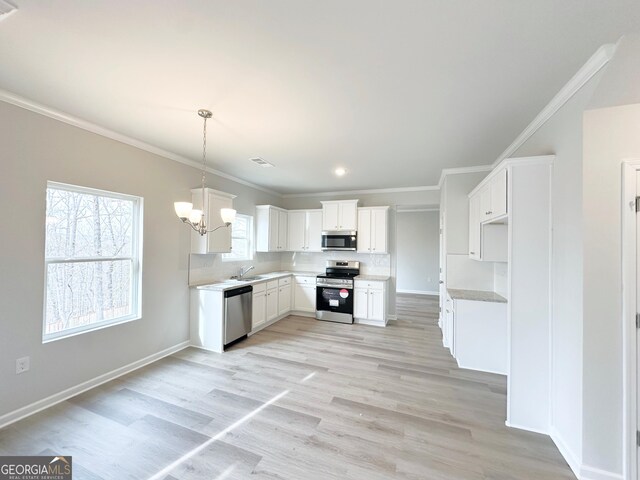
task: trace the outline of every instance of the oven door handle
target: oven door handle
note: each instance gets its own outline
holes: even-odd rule
[[[317,282],[316,287],[328,288],[337,289],[342,289],[353,290],[353,287],[351,286],[345,286],[331,285],[318,283]]]

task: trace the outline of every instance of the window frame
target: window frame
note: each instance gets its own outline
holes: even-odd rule
[[[250,215],[237,213],[235,218],[242,217],[247,218],[247,233],[246,237],[233,237],[233,223],[230,227],[231,229],[231,245],[233,245],[233,239],[248,240],[248,256],[240,258],[236,257],[229,257],[234,254],[234,252],[224,253],[222,255],[222,262],[242,262],[254,260],[255,248],[254,221],[254,217]]]
[[[142,317],[142,281],[143,215],[144,199],[138,196],[52,181],[47,181],[46,189],[55,189],[133,202],[132,216],[131,255],[83,257],[46,257],[46,234],[45,237],[43,314],[42,316],[42,344],[47,343],[137,320]],[[48,279],[49,265],[97,262],[106,261],[131,261],[130,297],[132,314],[105,320],[87,325],[71,328],[53,333],[46,334]],[[45,203],[45,217],[46,215],[46,201]]]

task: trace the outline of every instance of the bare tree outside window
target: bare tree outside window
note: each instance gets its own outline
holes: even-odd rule
[[[139,301],[140,269],[139,249],[141,233],[141,198],[49,182],[46,196],[46,239],[45,243],[46,287],[43,340],[49,340],[140,317]]]

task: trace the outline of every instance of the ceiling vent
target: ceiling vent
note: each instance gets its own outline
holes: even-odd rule
[[[0,0],[0,21],[4,20],[17,10],[17,7],[14,6],[4,0]]]
[[[274,165],[266,161],[259,157],[256,157],[251,159],[252,162],[260,166],[265,168],[274,167]]]

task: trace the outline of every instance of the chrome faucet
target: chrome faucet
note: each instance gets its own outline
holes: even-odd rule
[[[237,277],[238,279],[242,279],[247,273],[255,268],[254,266],[250,266],[245,269],[241,267],[239,275]]]

